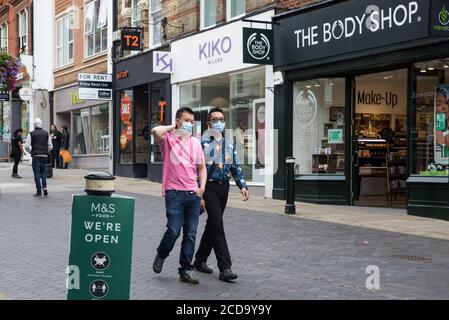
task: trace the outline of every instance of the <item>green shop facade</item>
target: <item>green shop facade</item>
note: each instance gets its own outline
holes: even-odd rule
[[[282,14],[274,17],[275,43],[275,78],[282,79],[275,87],[275,127],[278,131],[279,159],[295,157],[295,199],[299,201],[326,204],[406,208],[408,214],[438,218],[449,219],[449,159],[448,155],[449,135],[449,11],[449,0],[422,1],[390,0],[347,0],[343,1],[326,1]],[[281,164],[274,178],[273,198],[285,198],[285,167]]]

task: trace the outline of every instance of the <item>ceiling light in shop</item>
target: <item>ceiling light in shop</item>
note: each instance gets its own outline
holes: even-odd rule
[[[446,69],[448,69],[449,68],[449,64],[445,63],[443,67]]]
[[[420,72],[422,73],[426,73],[428,71],[424,68],[421,68]]]
[[[315,85],[315,87],[320,87],[320,84],[317,82]]]
[[[430,71],[432,71],[436,69],[432,66],[429,66],[428,69]]]
[[[307,85],[306,88],[310,89],[311,87],[311,85]]]

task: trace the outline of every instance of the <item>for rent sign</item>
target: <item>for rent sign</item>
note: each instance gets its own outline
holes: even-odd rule
[[[95,299],[114,300],[118,299],[122,300],[129,299],[130,292],[131,265],[134,215],[134,199],[122,197],[73,196],[71,236],[67,286],[68,286],[68,300],[86,300]]]

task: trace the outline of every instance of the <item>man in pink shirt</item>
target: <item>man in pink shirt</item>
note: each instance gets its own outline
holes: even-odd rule
[[[207,177],[204,155],[199,140],[192,136],[194,120],[194,112],[189,108],[182,108],[177,111],[175,125],[167,126],[160,126],[153,128],[152,133],[162,152],[163,160],[162,188],[165,199],[167,222],[167,229],[159,245],[153,265],[154,272],[161,273],[164,261],[168,257],[174,246],[183,227],[183,239],[181,247],[179,272],[181,281],[193,284],[199,284],[199,280],[194,277],[192,263],[195,247],[195,243],[202,198],[205,188]],[[200,186],[198,186],[198,175],[200,180]]]

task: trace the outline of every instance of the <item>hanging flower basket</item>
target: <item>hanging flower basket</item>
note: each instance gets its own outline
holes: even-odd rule
[[[16,77],[18,72],[21,65],[20,61],[16,58],[11,56],[6,52],[0,50],[0,89],[2,90],[11,91],[15,90],[16,82]]]

